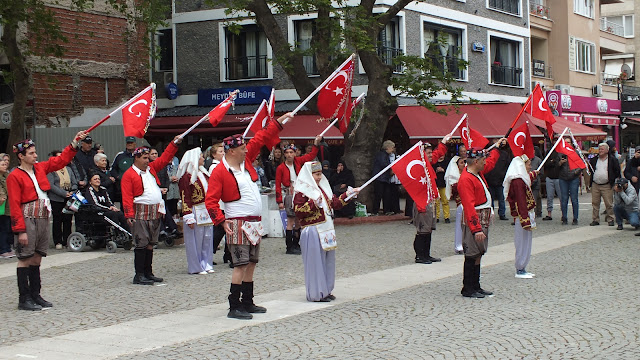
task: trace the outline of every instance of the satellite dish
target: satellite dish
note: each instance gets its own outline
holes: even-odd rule
[[[623,64],[621,67],[621,72],[626,74],[627,79],[631,78],[632,76],[632,72],[630,66],[627,64]]]

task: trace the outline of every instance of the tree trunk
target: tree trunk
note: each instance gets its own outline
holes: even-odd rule
[[[18,29],[17,25],[13,26],[9,24],[5,24],[3,28],[2,40],[13,78],[13,84],[15,91],[10,132],[8,142],[7,153],[12,153],[12,145],[24,139],[25,119],[25,114],[29,91],[30,72],[26,66],[24,58],[18,44],[17,37],[17,33]],[[17,166],[17,158],[14,156],[10,156],[10,167]]]
[[[384,135],[389,119],[394,113],[398,103],[390,94],[387,89],[390,84],[391,69],[382,63],[375,51],[358,51],[360,59],[368,77],[368,88],[363,119],[353,138],[345,137],[345,160],[354,174],[356,185],[362,184],[371,178],[373,161],[376,153],[381,150]],[[365,204],[368,209],[372,209],[373,201],[373,185],[369,185],[359,194],[358,201]]]

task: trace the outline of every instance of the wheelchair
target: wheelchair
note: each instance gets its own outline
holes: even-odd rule
[[[69,251],[78,252],[84,251],[88,246],[93,249],[106,248],[108,252],[115,253],[118,247],[128,250],[132,249],[133,239],[130,233],[106,216],[104,209],[94,205],[81,205],[75,215],[75,219],[76,231],[70,234],[67,241]]]

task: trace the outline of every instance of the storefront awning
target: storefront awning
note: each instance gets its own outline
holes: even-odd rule
[[[564,118],[564,119],[578,123],[582,123],[581,114],[563,112],[561,116],[560,117]]]
[[[555,133],[559,134],[563,132],[566,126],[570,129],[576,139],[580,141],[597,141],[605,139],[607,134],[603,131],[598,130],[582,124],[577,123],[573,121],[567,120],[562,117],[556,116],[556,123],[553,124],[553,129]],[[546,123],[540,119],[534,118],[528,114],[523,115],[532,123],[538,127],[545,128],[546,130]]]
[[[626,117],[625,123],[626,122],[628,122],[636,125],[640,125],[640,118],[636,118]]]
[[[583,117],[583,122],[584,124],[595,125],[619,125],[619,118],[615,116],[597,115],[592,115],[584,114]]]
[[[200,120],[201,116],[169,116],[167,117],[157,117],[151,120],[149,128],[147,132],[147,136],[164,136],[177,135],[183,132]],[[242,114],[240,115],[225,115],[221,121],[216,127],[212,127],[208,121],[205,121],[189,134],[225,136],[229,136],[244,131],[251,118],[251,115]]]
[[[318,121],[319,115],[296,115],[292,121],[284,125],[282,130],[279,135],[280,139],[289,141],[306,143],[311,142],[330,124],[326,120]],[[324,136],[325,141],[330,145],[339,145],[343,143],[344,139],[343,135],[336,126],[332,126]],[[247,138],[252,138],[254,133],[250,131],[247,136]]]

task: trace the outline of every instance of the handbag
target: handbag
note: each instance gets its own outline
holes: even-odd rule
[[[6,204],[8,200],[9,199],[5,200],[1,206],[0,204],[0,215],[5,215],[5,212]]]
[[[209,214],[204,203],[200,203],[202,204],[197,204],[193,206],[192,212],[193,212],[195,216],[196,224],[200,226],[212,226],[214,225],[212,219],[211,219]]]

